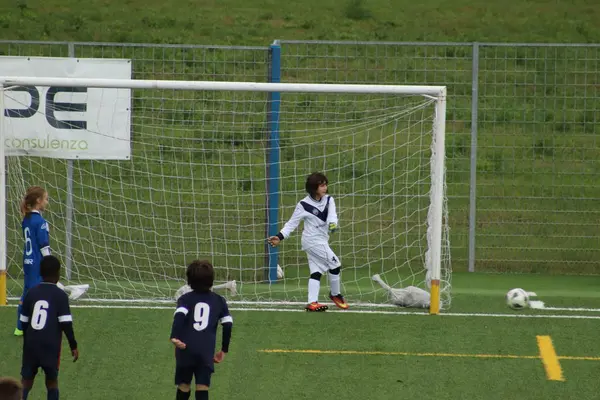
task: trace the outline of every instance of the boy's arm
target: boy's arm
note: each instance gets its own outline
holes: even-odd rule
[[[173,343],[179,348],[185,348],[185,344],[180,341],[182,331],[185,325],[185,320],[188,313],[188,309],[185,305],[180,298],[177,303],[177,307],[175,311],[174,316],[170,338],[172,343]]]
[[[281,240],[288,238],[299,225],[303,218],[303,214],[304,210],[302,206],[299,203],[296,207],[292,216],[277,235],[277,237]]]
[[[77,349],[77,343],[75,337],[73,326],[73,320],[68,300],[68,296],[65,292],[61,292],[61,298],[59,303],[58,312],[58,319],[62,330],[65,334],[69,343],[71,350]]]
[[[71,313],[67,294],[61,291],[61,298],[58,309],[58,319],[62,330],[67,338],[73,357],[73,361],[77,361],[79,356],[78,349],[78,345],[75,336],[73,326],[73,319]]]
[[[222,297],[223,305],[223,309],[219,320],[222,325],[223,332],[222,333],[222,344],[221,351],[217,352],[214,358],[214,362],[218,363],[222,362],[225,354],[229,352],[229,347],[232,334],[232,330],[233,320],[229,312],[226,300]]]
[[[27,294],[23,300],[23,303],[21,313],[19,316],[22,326],[22,330],[25,336],[27,334],[27,330],[29,325],[31,321],[31,314],[32,314],[31,310],[30,301],[29,302],[28,297]]]
[[[221,351],[225,352],[223,353],[228,353],[229,349],[230,342],[232,334],[232,322],[227,322],[229,323],[223,323],[222,326],[223,330],[222,339],[222,347]]]
[[[226,354],[229,350],[229,346],[231,338],[232,332],[233,319],[229,312],[228,307],[226,300],[222,297],[223,304],[223,308],[222,313],[219,320],[222,325],[223,330],[222,345],[222,351]]]

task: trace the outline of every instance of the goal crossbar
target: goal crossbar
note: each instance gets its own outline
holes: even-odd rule
[[[45,86],[56,86],[98,88],[186,90],[243,91],[266,92],[337,93],[360,93],[383,94],[414,95],[422,95],[431,96],[441,100],[446,94],[446,86],[378,85],[348,84],[322,84],[288,83],[235,82],[195,81],[147,80],[111,79],[27,77],[0,77],[0,81],[6,86],[26,85]]]

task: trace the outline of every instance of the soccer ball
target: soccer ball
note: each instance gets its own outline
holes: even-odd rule
[[[529,297],[528,293],[524,290],[520,288],[510,289],[506,295],[506,301],[508,306],[513,309],[518,310],[524,309],[528,306],[529,302]]]
[[[278,263],[277,268],[277,277],[278,279],[282,279],[284,278],[284,274],[283,270]]]

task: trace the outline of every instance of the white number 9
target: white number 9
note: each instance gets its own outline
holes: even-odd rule
[[[210,307],[207,303],[200,302],[195,305],[194,311],[194,319],[195,323],[193,324],[194,330],[201,331],[207,328],[209,324]]]

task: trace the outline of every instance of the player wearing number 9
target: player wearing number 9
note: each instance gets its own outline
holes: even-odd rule
[[[60,273],[60,262],[55,256],[45,256],[40,263],[40,272],[43,282],[35,287],[29,290],[23,301],[22,313],[19,318],[23,325],[24,337],[22,369],[23,399],[26,400],[34,382],[35,377],[40,367],[45,373],[48,400],[59,400],[58,375],[63,331],[67,338],[74,361],[78,360],[79,354],[73,328],[68,296],[65,292],[57,287]]]
[[[190,399],[192,378],[195,377],[195,399],[207,400],[211,377],[214,370],[214,362],[222,362],[229,348],[233,321],[228,309],[226,301],[223,297],[211,291],[214,280],[214,273],[213,266],[207,261],[193,261],[187,268],[187,281],[192,290],[178,298],[170,339],[176,348],[176,359],[175,382],[177,389],[176,400]],[[217,329],[220,322],[223,328],[221,350],[215,354]]]

